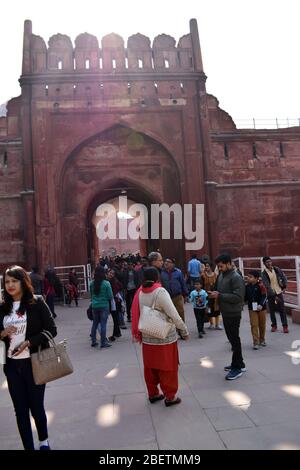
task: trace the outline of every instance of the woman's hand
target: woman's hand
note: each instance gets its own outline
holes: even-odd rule
[[[15,357],[22,353],[26,348],[30,346],[30,342],[27,340],[23,342],[19,345],[19,346],[16,352],[14,354],[13,352],[13,357]]]
[[[14,326],[10,326],[1,331],[1,338],[7,337],[11,338],[10,337],[17,332],[17,328]]]
[[[187,335],[185,336],[181,338],[186,341],[189,340],[189,335]]]

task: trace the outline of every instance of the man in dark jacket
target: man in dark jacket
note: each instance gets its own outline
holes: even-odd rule
[[[266,268],[262,273],[262,280],[267,290],[268,302],[270,312],[271,322],[271,331],[276,333],[277,329],[277,322],[275,312],[278,311],[280,315],[284,333],[289,333],[286,313],[285,311],[283,293],[287,286],[287,279],[284,273],[279,267],[273,266],[272,261],[270,257],[265,256],[263,259],[263,262]]]
[[[239,330],[245,294],[245,286],[243,278],[233,269],[230,255],[226,254],[222,254],[217,257],[215,261],[219,271],[219,275],[217,281],[217,290],[212,292],[208,292],[210,298],[217,299],[219,304],[223,319],[224,328],[228,339],[231,344],[233,353],[231,365],[224,368],[225,371],[229,371],[226,376],[226,380],[233,380],[241,376],[244,370],[246,370],[242,355],[241,341],[239,335]]]
[[[172,258],[165,258],[165,268],[161,272],[161,279],[164,286],[169,293],[175,307],[183,321],[185,321],[184,310],[184,297],[188,295],[188,290],[184,278],[183,274],[181,270],[175,267],[175,260]]]

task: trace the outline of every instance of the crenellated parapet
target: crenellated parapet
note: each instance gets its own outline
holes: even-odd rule
[[[51,37],[48,42],[48,47],[42,38],[29,32],[30,38],[29,44],[30,72],[27,65],[26,73],[37,74],[51,72],[58,72],[65,73],[72,72],[89,73],[98,71],[106,73],[130,71],[147,72],[195,72],[194,62],[195,64],[191,35],[187,34],[180,39],[177,44],[174,38],[166,34],[162,34],[155,37],[152,44],[149,38],[139,33],[133,35],[129,37],[126,44],[122,37],[114,33],[104,36],[99,43],[97,37],[87,33],[83,33],[77,36],[73,44],[69,36],[61,34],[57,34]]]

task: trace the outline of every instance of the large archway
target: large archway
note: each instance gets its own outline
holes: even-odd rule
[[[60,258],[59,262],[63,265],[91,262],[95,263],[95,230],[93,226],[93,218],[96,210],[99,205],[118,197],[125,192],[128,199],[143,204],[147,207],[154,203],[166,203],[170,205],[176,202],[181,203],[181,196],[180,185],[177,167],[169,153],[160,143],[145,135],[138,133],[131,129],[120,126],[116,126],[92,138],[78,149],[67,162],[61,179],[62,183],[60,202],[60,225],[57,237],[61,242]],[[159,248],[168,256],[176,255],[179,262],[184,258],[182,240],[158,240],[147,241],[147,250]]]

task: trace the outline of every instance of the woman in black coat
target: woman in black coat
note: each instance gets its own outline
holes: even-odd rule
[[[48,439],[47,421],[44,404],[45,385],[35,385],[33,377],[30,355],[38,350],[39,345],[43,349],[49,347],[47,338],[41,332],[46,330],[56,337],[57,331],[53,318],[49,309],[42,297],[34,296],[30,279],[24,268],[17,266],[12,266],[4,272],[4,301],[0,307],[0,339],[4,341],[6,346],[6,363],[3,369],[7,379],[9,392],[14,406],[19,431],[22,441],[25,450],[34,450],[34,445],[30,417],[30,411],[34,419],[40,442],[40,450],[50,450]]]

